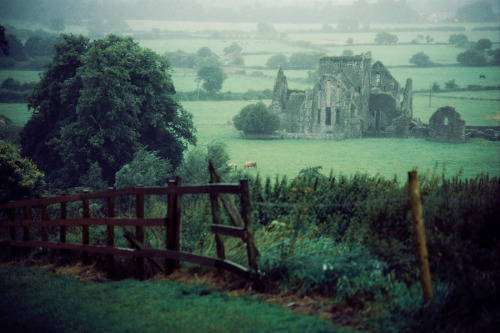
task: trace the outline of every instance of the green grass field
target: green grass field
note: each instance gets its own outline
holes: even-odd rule
[[[500,67],[430,67],[426,68],[408,67],[402,67],[400,68],[390,68],[389,70],[402,87],[404,87],[407,77],[411,77],[413,81],[413,89],[416,90],[429,89],[430,85],[434,82],[438,83],[441,88],[445,88],[445,84],[446,82],[454,79],[457,85],[461,88],[465,88],[469,85],[496,86],[500,86]],[[485,75],[487,79],[481,79],[479,75]]]
[[[378,173],[390,179],[395,175],[404,180],[407,172],[416,167],[421,171],[433,170],[436,163],[440,164],[439,173],[445,166],[447,175],[452,176],[463,170],[463,176],[471,177],[484,172],[493,175],[500,175],[500,143],[476,139],[469,140],[463,144],[453,144],[429,142],[422,139],[375,139],[369,138],[339,141],[303,140],[244,140],[238,132],[227,123],[246,105],[253,101],[212,101],[208,102],[183,102],[184,107],[194,115],[194,121],[198,130],[197,135],[200,145],[215,140],[223,140],[227,145],[231,158],[231,162],[241,166],[247,161],[252,160],[257,161],[260,175],[273,177],[277,174],[293,177],[303,168],[322,165],[325,175],[332,169],[337,173],[349,174],[357,172],[367,172],[373,175]],[[498,124],[492,117],[498,117],[498,102],[452,99],[433,98],[432,107],[428,108],[428,95],[416,95],[414,99],[414,116],[427,123],[430,116],[439,106],[450,105],[456,107],[469,125],[493,125]],[[23,125],[31,114],[24,104],[0,104],[0,112],[13,120],[16,125]],[[482,92],[480,95],[488,97],[491,92]]]
[[[29,119],[31,115],[31,111],[28,111],[26,104],[18,103],[0,103],[0,113],[8,118],[13,121],[14,125],[19,126],[24,126]]]
[[[0,270],[0,286],[2,293],[0,300],[0,325],[4,333],[32,332],[207,332],[344,332],[322,319],[294,314],[279,306],[261,302],[256,297],[231,297],[200,285],[185,286],[177,282],[156,280],[143,282],[130,280],[103,283],[81,282],[72,277],[56,275],[47,270],[23,267],[3,266]]]
[[[391,179],[395,174],[400,179],[406,179],[407,173],[415,167],[422,172],[434,170],[436,163],[440,164],[437,171],[439,174],[445,168],[447,176],[455,176],[461,169],[464,176],[471,177],[481,173],[500,175],[500,143],[477,139],[469,140],[463,144],[454,144],[430,142],[422,139],[378,139],[368,138],[340,141],[318,140],[244,140],[236,130],[228,125],[228,120],[238,113],[241,108],[252,102],[244,101],[232,102],[183,102],[184,107],[194,114],[194,120],[198,130],[198,137],[201,144],[216,140],[226,141],[231,157],[231,162],[241,166],[247,161],[256,161],[260,175],[273,177],[277,174],[295,177],[303,167],[323,166],[323,173],[328,174],[332,168],[335,173],[350,174],[358,172],[374,175],[378,173]],[[415,110],[415,117],[424,117]]]
[[[498,176],[500,163],[499,144],[480,140],[472,140],[460,145],[433,143],[417,139],[369,139],[338,141],[306,141],[302,140],[254,141],[243,140],[238,132],[227,124],[237,112],[250,101],[222,102],[183,102],[184,107],[194,114],[194,120],[198,129],[199,143],[205,143],[217,139],[226,141],[233,162],[240,165],[249,160],[256,160],[261,174],[272,177],[277,174],[294,177],[302,168],[321,165],[325,174],[331,169],[341,173],[366,172],[373,174],[380,173],[388,177],[406,177],[406,172],[415,167],[424,170],[433,169],[436,163],[445,164],[448,175],[454,175],[462,169],[465,176],[474,176],[482,171]],[[304,48],[287,45],[279,41],[254,39],[257,24],[220,24],[208,23],[194,26],[188,22],[178,23],[154,21],[134,21],[129,23],[133,30],[149,30],[156,28],[190,32],[194,38],[159,40],[138,40],[141,46],[148,47],[161,54],[179,49],[189,52],[196,52],[201,46],[208,46],[219,55],[223,55],[223,48],[237,40],[243,48],[246,75],[236,74],[228,69],[228,78],[224,83],[222,91],[243,92],[250,90],[273,89],[276,71],[268,69],[257,70],[248,66],[259,66],[264,68],[268,58],[274,53],[281,52],[289,55],[295,52],[307,52]],[[456,108],[468,125],[498,126],[500,93],[496,90],[433,94],[430,107],[428,93],[414,94],[414,116],[426,123],[437,108],[448,105]],[[389,68],[391,72],[403,87],[407,77],[412,77],[414,90],[427,90],[432,82],[437,82],[443,89],[445,82],[454,79],[460,88],[473,84],[487,86],[500,85],[500,67],[447,67],[419,68],[409,66]],[[452,64],[456,62],[456,55],[464,50],[450,45],[352,45],[327,46],[328,53],[339,54],[347,48],[357,53],[372,51],[373,61],[380,60],[387,66],[408,65],[410,56],[418,52],[426,52],[434,62]],[[278,31],[288,32],[288,40],[306,40],[321,46],[347,40],[351,36],[356,43],[373,43],[374,33],[342,34],[328,34],[312,32],[321,25],[275,25]],[[198,87],[195,70],[174,68],[171,74],[177,91],[195,91]],[[0,112],[13,120],[16,125],[23,125],[30,115],[24,104],[0,104]],[[307,71],[286,70],[290,89],[307,89],[313,86],[304,80],[307,76]],[[38,81],[38,71],[9,71],[1,70],[0,81],[10,77],[22,82]],[[395,32],[403,43],[419,34],[432,36],[439,42],[445,42],[452,31],[427,32],[421,31],[401,33]],[[245,40],[207,38],[214,31],[233,31],[235,36],[242,36],[243,28],[250,34]],[[474,32],[470,30],[474,25],[467,25],[466,33],[471,41],[486,37],[497,43],[499,38],[492,35],[491,31]],[[479,75],[486,75],[486,79],[480,79]],[[253,54],[265,51],[269,54]]]
[[[175,39],[162,40],[138,40],[141,46],[149,48],[160,54],[164,54],[166,52],[174,52],[178,50],[182,50],[189,53],[195,53],[199,48],[207,46],[215,53],[220,56],[224,55],[223,49],[234,42],[238,42],[242,48],[242,52],[259,52],[280,53],[288,53],[309,52],[309,49],[295,46],[290,46],[278,41],[253,39],[243,40],[221,39],[198,38],[184,39]]]
[[[491,91],[469,92],[445,92],[431,95],[431,106],[429,106],[429,94],[415,94],[413,97],[414,117],[420,118],[423,123],[428,123],[431,116],[439,107],[446,106],[452,106],[461,114],[461,118],[466,121],[466,124],[470,126],[500,126],[500,111],[499,90],[493,90]],[[475,96],[472,98],[484,98],[484,100],[462,99],[468,96]]]
[[[6,79],[10,77],[22,83],[38,82],[39,80],[39,71],[23,70],[0,70],[0,83],[4,81]]]

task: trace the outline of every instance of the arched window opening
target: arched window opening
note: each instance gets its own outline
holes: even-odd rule
[[[331,115],[332,111],[331,113],[331,107],[326,107],[326,118],[325,123],[326,125],[330,125],[332,124]]]

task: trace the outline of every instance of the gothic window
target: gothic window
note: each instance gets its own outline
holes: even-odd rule
[[[318,109],[317,112],[317,123],[320,124],[321,124],[321,109]]]
[[[377,73],[376,76],[376,85],[379,86],[381,85],[381,77],[380,73]]]
[[[340,124],[340,110],[338,107],[336,110],[336,115],[335,124]]]
[[[326,118],[325,123],[326,125],[330,125],[332,124],[331,117],[331,107],[326,107]]]

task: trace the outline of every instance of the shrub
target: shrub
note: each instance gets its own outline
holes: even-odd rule
[[[251,133],[266,134],[275,132],[279,128],[280,122],[278,116],[269,110],[269,109],[262,101],[257,103],[248,105],[241,109],[239,113],[233,118],[234,124],[237,129],[247,133]]]
[[[430,65],[432,63],[431,62],[428,55],[422,52],[421,52],[414,54],[409,60],[410,63],[414,64],[419,67],[426,67]]]
[[[148,186],[164,186],[172,175],[173,168],[169,160],[161,157],[154,151],[152,152],[142,149],[135,153],[132,161],[121,168],[115,175],[115,188],[123,188],[134,187],[139,185]]]
[[[459,54],[457,57],[457,61],[460,63],[471,66],[483,66],[487,65],[488,62],[486,57],[483,52],[479,51],[475,49],[469,49],[464,52]]]
[[[10,200],[20,199],[24,196],[37,196],[41,195],[45,185],[44,174],[40,172],[35,164],[29,160],[19,155],[10,144],[0,141],[0,203],[7,202]]]
[[[279,53],[274,55],[270,57],[266,63],[266,66],[271,69],[275,69],[280,66],[284,69],[288,68],[289,66],[289,62],[287,57],[283,54]]]
[[[468,40],[468,37],[464,34],[453,34],[449,36],[448,42],[451,44],[461,47],[466,47],[470,44]]]
[[[450,90],[458,88],[458,85],[456,84],[455,79],[451,79],[453,80],[450,80],[446,82],[445,81],[445,85],[446,89],[450,89]]]
[[[185,185],[190,185],[207,184],[210,180],[208,169],[208,162],[211,160],[217,172],[223,181],[228,181],[229,174],[231,170],[229,166],[229,156],[226,144],[222,141],[213,141],[205,145],[197,146],[188,151],[180,166],[176,171],[176,174],[182,178],[182,183]]]
[[[393,44],[397,43],[398,39],[398,38],[396,35],[385,32],[378,32],[376,35],[375,39],[375,43],[380,44]]]
[[[480,51],[485,51],[483,50],[489,49],[492,47],[492,43],[489,39],[483,38],[477,41],[474,47],[474,48]]]

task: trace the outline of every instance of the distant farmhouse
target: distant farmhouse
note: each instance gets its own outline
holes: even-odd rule
[[[319,74],[319,80],[311,90],[306,91],[289,89],[286,77],[281,67],[278,70],[270,109],[279,116],[282,128],[287,132],[286,137],[321,139],[333,139],[337,140],[367,136],[407,136],[411,127],[418,124],[413,118],[412,101],[412,79],[407,80],[402,103],[399,97],[400,85],[379,60],[372,65],[371,52],[363,54],[352,56],[325,56],[320,59]]]

